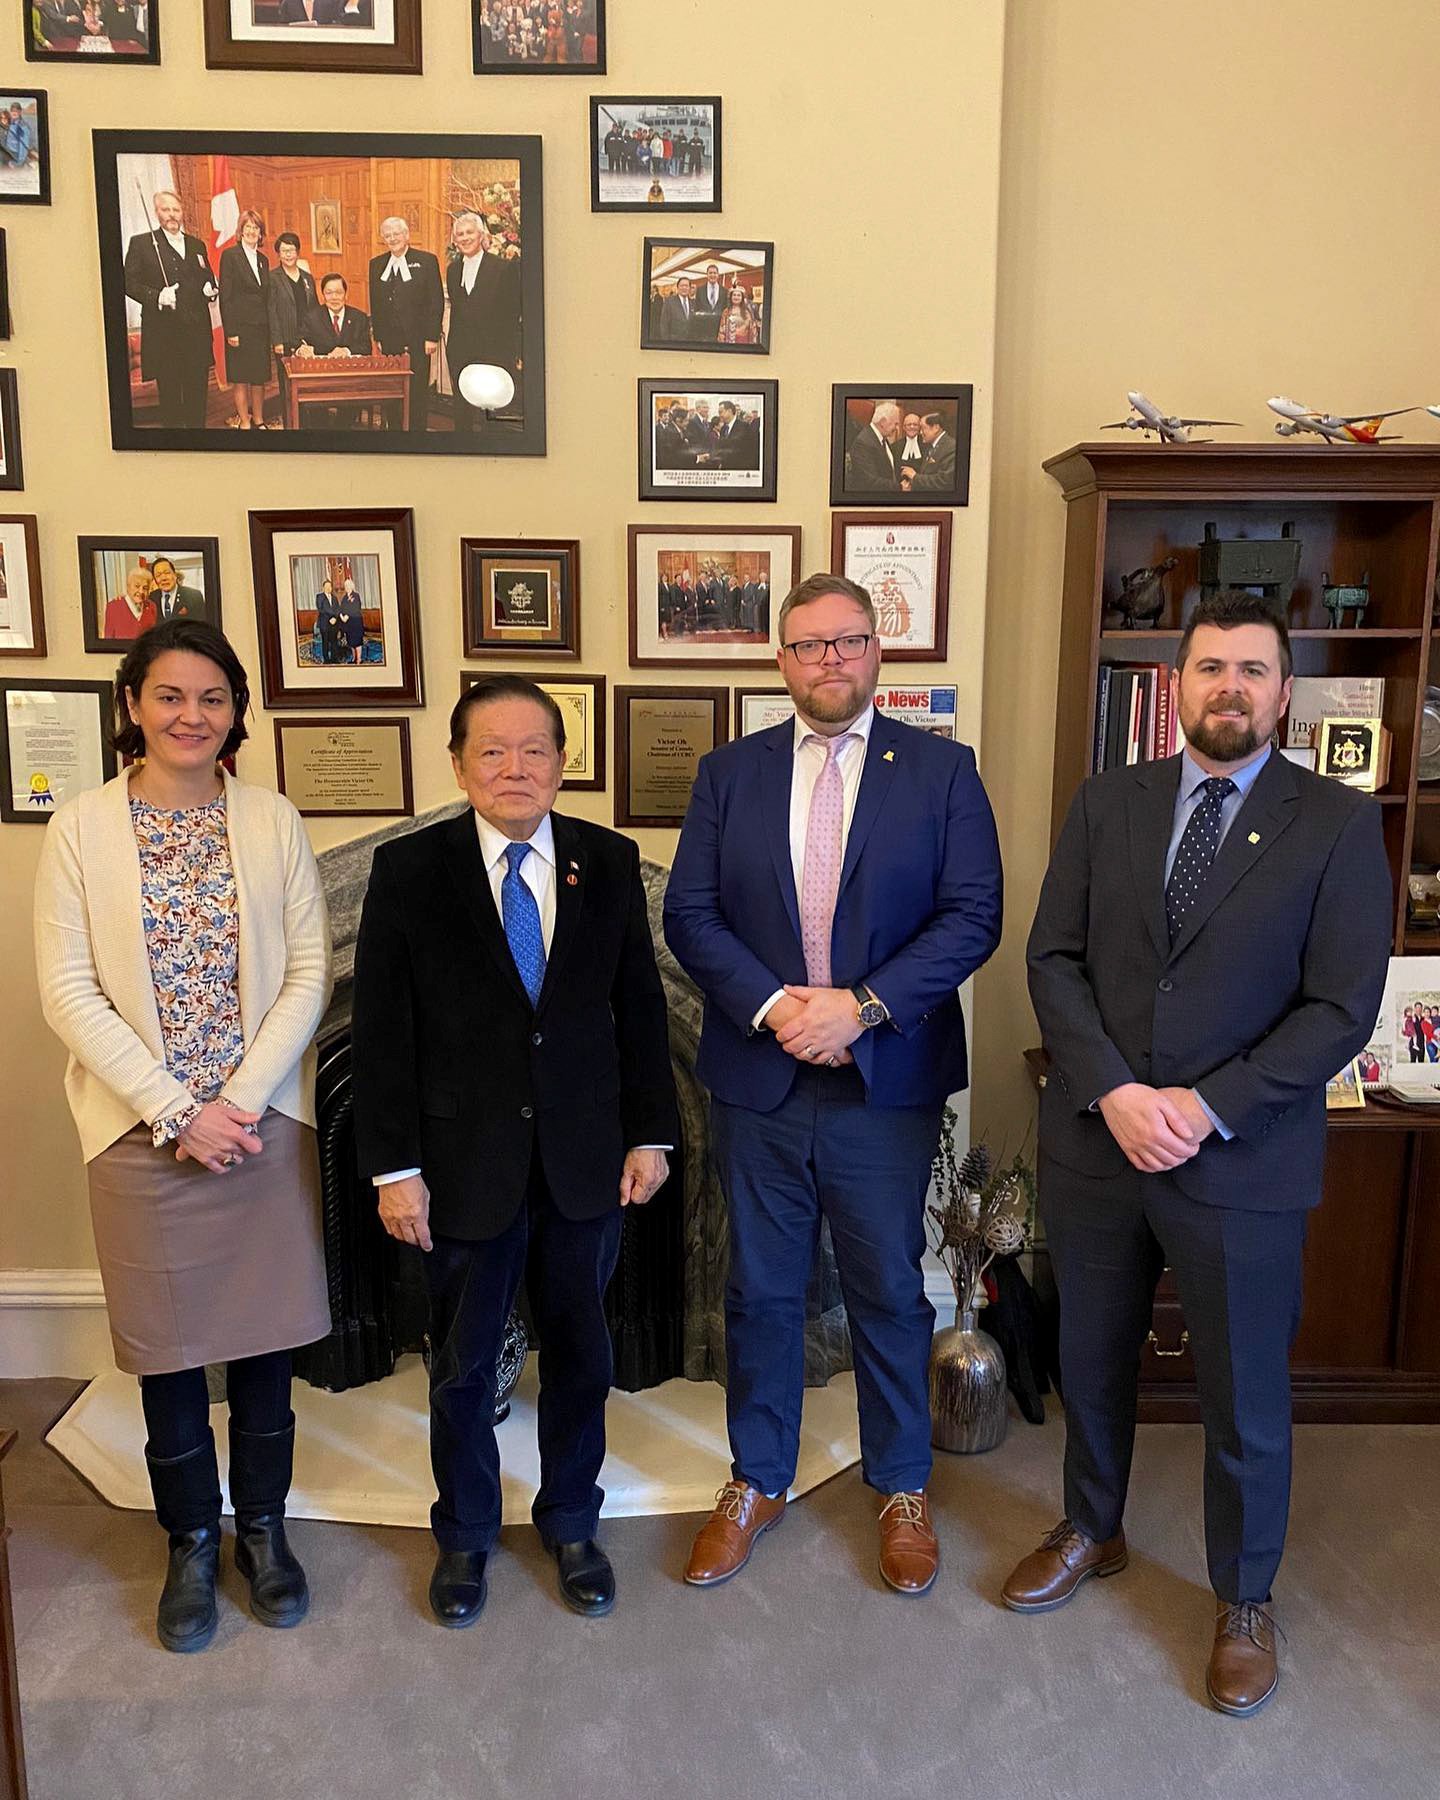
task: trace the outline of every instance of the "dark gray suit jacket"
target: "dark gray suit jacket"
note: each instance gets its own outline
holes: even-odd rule
[[[1181,758],[1114,770],[1087,779],[1072,804],[1046,875],[1028,946],[1029,990],[1052,1066],[1041,1103],[1040,1149],[1056,1163],[1094,1176],[1118,1173],[1126,1161],[1093,1102],[1122,1083],[1192,1087],[1235,1135],[1231,1142],[1214,1133],[1172,1178],[1194,1200],[1261,1211],[1312,1206],[1320,1200],[1325,1144],[1324,1084],[1360,1051],[1375,1027],[1392,944],[1395,904],[1378,805],[1369,797],[1294,766],[1273,750],[1225,837],[1209,877],[1172,951],[1164,906],[1164,862],[1172,832]]]

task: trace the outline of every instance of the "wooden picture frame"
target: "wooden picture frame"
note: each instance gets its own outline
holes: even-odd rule
[[[522,672],[522,678],[533,682],[553,698],[566,716],[566,773],[562,775],[561,789],[571,792],[604,792],[606,785],[607,714],[606,709],[607,676],[549,670]],[[478,683],[501,671],[461,670],[460,683],[462,696]],[[578,724],[581,737],[578,750],[571,727]]]
[[[0,227],[0,340],[8,340],[12,335],[12,316],[10,298],[7,239],[5,230]]]
[[[707,378],[673,381],[641,377],[637,383],[637,459],[639,500],[717,503],[774,502],[777,496],[778,381],[769,377],[750,381]]]
[[[57,35],[53,44],[39,33],[39,9],[33,0],[24,0],[24,48],[26,61],[91,67],[104,66],[156,66],[161,62],[160,31],[161,0],[148,0],[143,39],[105,33],[98,38],[88,38],[83,30]],[[83,13],[82,0],[68,0],[66,11],[73,10],[77,17]],[[103,52],[87,46],[104,41],[107,47]]]
[[[593,95],[589,96],[591,212],[653,214],[654,206],[644,182],[661,185],[665,212],[719,212],[722,208],[722,102],[718,96],[630,95]],[[701,139],[700,168],[696,170],[694,151],[687,152],[685,169],[670,173],[670,164],[680,161],[673,152],[662,175],[650,173],[650,143],[669,124],[672,141],[683,126],[691,144],[697,136]],[[632,153],[622,152],[620,166],[612,168],[609,148],[612,126],[637,147]],[[642,156],[638,132],[642,125],[650,127],[653,136],[645,141]]]
[[[614,824],[619,827],[679,827],[683,822],[694,773],[684,783],[684,771],[692,757],[695,767],[703,755],[729,740],[729,690],[719,686],[616,686],[614,726],[615,760]],[[669,767],[640,778],[636,765],[645,752],[634,745],[635,724],[651,734],[653,750],[656,736],[664,736],[664,760]],[[683,784],[685,804],[676,806]]]
[[[832,386],[830,505],[843,508],[956,507],[968,505],[973,403],[972,384],[920,383],[899,384],[863,383]],[[900,421],[912,412],[919,421],[932,414],[939,417],[941,430],[932,464],[918,463],[908,485],[894,450],[888,455],[869,423],[874,411],[887,402],[899,408]]]
[[[795,708],[787,688],[782,685],[752,688],[738,688],[733,691],[733,735],[738,739],[794,718]]]
[[[14,368],[0,369],[0,491],[24,491],[23,461],[18,396],[18,374]]]
[[[409,718],[401,716],[387,718],[330,716],[274,720],[277,789],[289,798],[303,817],[328,818],[389,818],[414,816],[414,787]],[[365,755],[365,740],[391,733],[395,735],[399,769],[382,777],[393,780],[398,774],[399,794],[386,796],[398,802],[390,805],[365,804],[367,796],[356,777],[363,777],[363,770],[343,766],[346,756]],[[305,749],[298,741],[305,733],[323,733],[329,743],[309,747],[309,758],[301,769],[300,762]],[[353,804],[324,806],[314,803],[319,798],[337,798],[345,791],[347,773]],[[287,734],[297,743],[287,784],[285,748]]]
[[[948,612],[953,515],[948,511],[846,512],[832,514],[830,571],[855,581],[870,593],[885,662],[943,661],[948,653]]]
[[[0,679],[0,823],[45,825],[57,806],[75,794],[108,781],[117,774],[117,760],[110,737],[114,724],[114,694],[112,682],[38,677]],[[77,734],[84,730],[87,740],[78,746],[74,756],[84,764],[77,779],[50,779],[43,768],[31,768],[27,775],[16,763],[11,696],[26,693],[45,695],[91,695],[96,702],[92,736],[89,708],[65,707],[74,716],[63,723]],[[56,720],[43,721],[43,732],[37,739],[47,757],[65,754],[57,743]],[[24,799],[17,793],[16,782],[24,783]],[[25,766],[39,758],[23,758]]]
[[[236,36],[233,0],[203,0],[206,67],[216,69],[419,75],[423,72],[421,17],[421,0],[393,0],[393,42],[360,41],[339,35],[346,27],[308,39],[298,33],[293,43],[281,38]],[[252,21],[252,31],[265,29]]]
[[[47,654],[37,521],[35,515],[0,515],[0,657],[39,658]],[[17,580],[17,567],[24,567],[23,583]]]
[[[132,532],[114,536],[80,536],[77,541],[84,649],[89,653],[125,653],[147,625],[171,614],[166,610],[159,581],[154,579],[146,598],[147,609],[153,605],[154,617],[127,620],[117,602],[124,593],[127,574],[137,569],[149,572],[159,560],[169,560],[180,579],[171,591],[179,596],[174,609],[185,616],[202,617],[219,628],[222,623],[218,538]],[[106,612],[116,613],[125,627],[123,636],[106,632]],[[200,559],[198,589],[193,564],[197,555]],[[172,559],[185,558],[185,567]]]
[[[0,108],[9,124],[9,108],[19,104],[23,112],[28,104],[34,103],[33,142],[29,153],[33,163],[33,192],[29,175],[22,181],[15,179],[15,170],[7,160],[0,172],[0,204],[19,205],[49,205],[51,201],[51,164],[47,90],[14,87],[0,90]],[[22,0],[28,8],[30,0]]]
[[[563,42],[566,54],[565,61],[545,60],[551,47],[547,42],[544,55],[537,58],[497,59],[486,60],[487,29],[483,18],[484,0],[470,0],[472,23],[472,51],[473,73],[485,76],[547,76],[604,75],[607,71],[606,0],[582,0],[588,15],[582,11],[580,58],[572,58],[573,41],[567,29]],[[584,39],[594,36],[595,50],[593,56],[584,57]],[[585,31],[586,24],[593,25],[593,31]]]
[[[630,524],[627,531],[628,649],[631,668],[773,669],[778,649],[777,623],[780,603],[800,579],[800,526],[727,526]]]
[[[646,237],[642,257],[640,345],[641,349],[729,355],[769,355],[772,312],[774,241],[724,241]],[[743,341],[724,341],[730,314],[724,299],[737,283],[746,290],[754,318],[753,335]],[[710,322],[708,270],[714,266],[722,293],[713,326]],[[692,284],[691,304],[682,312],[678,290],[682,279]],[[757,313],[754,304],[757,291],[762,296]],[[669,283],[669,292],[658,291]]]
[[[480,538],[461,538],[462,652],[466,657],[544,655],[547,659],[578,658],[580,642],[580,549],[579,540]]]
[[[269,708],[422,706],[423,686],[413,512],[408,508],[359,509],[258,511],[248,515],[264,703]],[[347,578],[358,603],[353,612],[344,605]],[[347,671],[372,670],[370,679],[344,679]],[[330,585],[324,622],[319,597]],[[342,643],[349,661],[339,660]]]

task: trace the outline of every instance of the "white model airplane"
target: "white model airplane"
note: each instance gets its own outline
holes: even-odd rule
[[[1387,419],[1417,410],[1413,407],[1350,417],[1324,414],[1284,396],[1275,396],[1267,401],[1268,408],[1282,416],[1275,428],[1277,434],[1288,437],[1311,431],[1329,443],[1371,444],[1381,441],[1380,426]]]
[[[1186,443],[1190,441],[1190,430],[1197,427],[1234,426],[1240,422],[1205,419],[1184,418],[1162,414],[1157,406],[1140,391],[1128,391],[1126,396],[1132,410],[1126,419],[1106,425],[1102,429],[1119,429],[1138,430],[1148,435],[1154,431],[1163,442]]]

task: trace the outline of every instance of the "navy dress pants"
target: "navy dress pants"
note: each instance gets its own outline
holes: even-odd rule
[[[1206,1205],[1185,1195],[1168,1173],[1144,1174],[1130,1167],[1114,1177],[1096,1177],[1064,1168],[1041,1155],[1039,1202],[1060,1296],[1060,1357],[1067,1430],[1064,1483],[1065,1513],[1080,1530],[1099,1542],[1117,1533],[1122,1522],[1133,1451],[1140,1355],[1150,1328],[1154,1290],[1166,1265],[1174,1271],[1194,1359],[1204,1428],[1204,1513],[1208,1571],[1215,1594],[1226,1603],[1265,1602],[1281,1559],[1287,1526],[1291,1472],[1291,1401],[1289,1351],[1299,1321],[1305,1210],[1266,1211]]]
[[[502,1511],[499,1452],[493,1420],[497,1364],[504,1328],[523,1277],[540,1342],[538,1424],[541,1481],[531,1515],[547,1546],[594,1537],[604,1496],[597,1480],[605,1455],[604,1411],[614,1367],[603,1299],[618,1258],[622,1226],[620,1207],[593,1220],[575,1221],[558,1212],[535,1158],[528,1197],[510,1226],[498,1237],[478,1242],[438,1236],[423,1258],[429,1291],[432,1356],[430,1373],[431,1451],[437,1498],[432,1508],[432,1530],[441,1551],[488,1552],[499,1532]]]
[[[941,1107],[870,1107],[859,1072],[849,1066],[834,1070],[801,1067],[787,1099],[767,1113],[712,1100],[712,1139],[730,1212],[730,1263],[726,1294],[727,1416],[735,1477],[772,1496],[788,1489],[796,1472],[803,1398],[805,1298],[823,1217],[829,1225],[853,1346],[864,1481],[882,1493],[923,1490],[931,1472],[928,1360],[936,1315],[923,1290],[924,1204],[940,1128]]]

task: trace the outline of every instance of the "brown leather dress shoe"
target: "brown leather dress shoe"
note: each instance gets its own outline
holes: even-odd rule
[[[1207,1693],[1213,1705],[1226,1714],[1245,1717],[1259,1710],[1273,1695],[1278,1684],[1275,1622],[1266,1607],[1257,1603],[1221,1604],[1216,1617],[1215,1637],[1206,1676]]]
[[[717,1585],[731,1578],[747,1563],[757,1538],[781,1521],[787,1501],[783,1493],[771,1500],[744,1481],[731,1480],[718,1491],[714,1512],[697,1534],[684,1574],[686,1584],[701,1586]]]
[[[934,1584],[939,1568],[939,1544],[931,1522],[925,1493],[898,1492],[889,1496],[879,1513],[880,1541],[879,1567],[882,1577],[892,1589],[907,1595],[922,1595]]]
[[[1112,1575],[1125,1568],[1129,1557],[1123,1530],[1104,1542],[1093,1541],[1065,1518],[1053,1529],[1038,1548],[1019,1563],[1002,1588],[1002,1601],[1008,1609],[1023,1613],[1047,1612],[1064,1605],[1088,1577]]]

